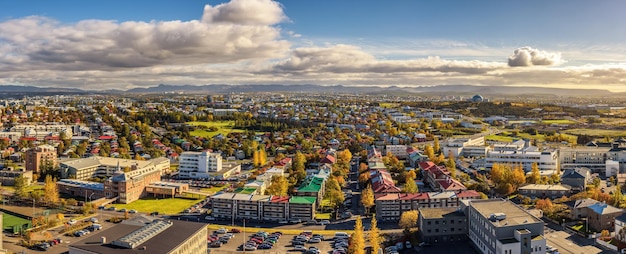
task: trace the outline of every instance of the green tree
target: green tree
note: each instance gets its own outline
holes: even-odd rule
[[[374,206],[375,203],[373,191],[371,188],[371,186],[369,186],[363,190],[361,194],[361,201],[362,205],[366,208],[366,213],[370,214],[369,213],[370,208]]]
[[[360,216],[357,216],[357,218],[355,222],[355,226],[354,231],[351,238],[350,239],[350,243],[348,247],[348,253],[353,254],[365,254],[365,244],[364,231],[362,223]]]
[[[414,227],[418,224],[417,223],[419,212],[418,210],[410,210],[402,213],[399,222],[399,227],[404,228],[405,232],[409,232],[411,227],[412,228]]]
[[[384,239],[381,236],[380,230],[377,226],[377,221],[375,217],[372,217],[370,229],[368,233],[368,239],[372,249],[371,253],[377,254]]]
[[[15,178],[15,182],[14,186],[15,190],[15,195],[20,198],[25,198],[28,196],[28,192],[27,194],[26,190],[28,186],[28,179],[21,174],[19,176]]]

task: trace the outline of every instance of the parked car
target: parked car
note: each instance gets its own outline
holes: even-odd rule
[[[293,224],[297,224],[302,223],[302,220],[300,219],[293,219],[295,220],[290,220],[290,223]]]
[[[207,216],[206,215],[205,220],[213,221],[217,220],[213,217],[211,216]]]
[[[98,223],[98,219],[94,217],[93,217],[89,220],[93,223]]]
[[[405,248],[407,249],[411,249],[412,247],[412,243],[411,245],[410,241],[406,241],[405,244]]]
[[[298,251],[302,251],[303,252],[308,250],[303,246],[301,245],[296,245],[298,246],[295,246],[294,250]]]
[[[215,233],[220,234],[224,234],[228,231],[224,228],[221,228],[217,230],[216,229]]]
[[[326,225],[330,224],[330,221],[328,220],[322,220],[318,223],[321,225]]]
[[[137,211],[133,209],[129,210],[129,213],[137,213]]]
[[[232,228],[227,232],[232,233],[241,233],[241,230],[236,228]]]

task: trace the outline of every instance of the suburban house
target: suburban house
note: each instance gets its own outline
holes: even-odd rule
[[[621,209],[614,207],[603,202],[599,202],[597,203],[586,207],[588,215],[587,218],[589,227],[594,229],[598,231],[605,230],[610,230],[614,229],[615,225],[614,224],[615,218],[625,213],[625,211]]]
[[[580,190],[584,190],[587,184],[591,181],[591,177],[590,170],[584,167],[577,168],[571,169],[566,169],[561,176],[561,184],[569,185],[574,189]]]

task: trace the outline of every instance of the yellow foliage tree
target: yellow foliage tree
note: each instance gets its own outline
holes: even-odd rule
[[[367,209],[367,213],[369,213],[369,209],[373,206],[374,206],[374,196],[373,191],[371,188],[371,186],[366,187],[361,194],[361,202],[363,206]]]
[[[404,229],[408,232],[411,228],[416,226],[418,218],[419,212],[418,210],[410,210],[402,213],[399,222],[399,226]]]
[[[383,239],[380,234],[380,230],[377,226],[377,221],[375,217],[372,217],[371,224],[368,236],[368,239],[372,249],[371,248],[371,253],[378,253],[379,250]]]
[[[353,254],[365,254],[365,244],[364,231],[362,223],[360,216],[357,216],[357,219],[356,219],[354,231],[350,240],[350,243],[348,247],[348,253]]]

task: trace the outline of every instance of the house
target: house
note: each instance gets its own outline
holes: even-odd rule
[[[381,170],[370,171],[371,176],[370,176],[372,184],[372,189],[374,193],[400,193],[401,191],[395,184],[390,174],[385,170],[381,169]]]
[[[613,230],[615,226],[614,224],[615,218],[625,213],[625,211],[621,209],[614,207],[603,202],[598,202],[583,209],[587,209],[587,218],[589,227],[594,229],[598,231],[607,230]]]
[[[432,243],[442,243],[466,240],[468,231],[467,224],[467,220],[466,216],[462,210],[455,207],[441,207],[439,208],[419,208],[419,216],[418,221],[419,231],[422,241]]]
[[[569,185],[573,188],[579,190],[584,190],[587,184],[591,181],[591,177],[590,170],[584,167],[578,167],[580,168],[569,169],[565,170],[561,176],[561,184]]]
[[[528,184],[523,186],[518,189],[519,194],[533,198],[539,198],[543,199],[548,198],[554,199],[559,198],[565,196],[569,196],[571,193],[571,187],[567,185],[562,185],[560,184],[552,185],[532,184]]]
[[[328,153],[325,157],[320,160],[320,164],[334,164],[336,162],[336,158],[333,156],[329,154]]]
[[[587,207],[597,203],[600,201],[588,198],[585,199],[576,200],[564,203],[568,206],[568,207],[571,212],[570,214],[571,218],[571,219],[576,220],[583,218],[588,217],[587,208],[586,210]]]

